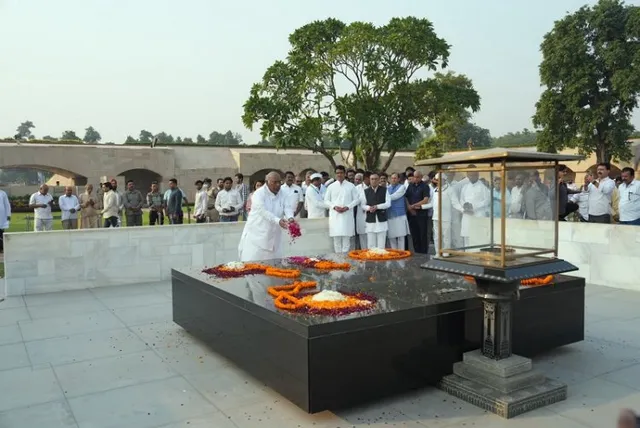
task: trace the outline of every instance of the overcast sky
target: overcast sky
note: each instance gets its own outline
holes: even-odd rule
[[[531,117],[540,92],[538,66],[541,59],[539,48],[543,35],[551,29],[554,21],[584,4],[584,0],[540,0],[535,2],[506,0],[310,0],[304,1],[282,0],[261,1],[175,0],[0,0],[0,137],[12,136],[20,122],[31,119],[36,126],[35,135],[59,137],[64,130],[73,129],[81,136],[88,125],[94,126],[106,141],[123,142],[127,135],[137,136],[141,129],[184,136],[208,135],[212,130],[240,132],[248,143],[256,142],[260,136],[243,128],[240,117],[250,87],[273,61],[284,58],[288,50],[287,36],[295,29],[311,21],[333,17],[349,22],[360,20],[382,25],[391,18],[411,15],[431,19],[439,35],[452,45],[450,69],[470,76],[482,98],[481,111],[473,118],[477,124],[490,130],[494,137],[531,126]],[[637,114],[633,123],[640,128]]]

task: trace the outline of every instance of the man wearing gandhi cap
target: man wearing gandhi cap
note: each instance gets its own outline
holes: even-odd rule
[[[311,184],[307,187],[305,197],[305,204],[307,208],[309,219],[326,217],[326,211],[329,207],[324,200],[324,194],[326,189],[322,186],[322,175],[319,173],[315,173],[310,176]]]

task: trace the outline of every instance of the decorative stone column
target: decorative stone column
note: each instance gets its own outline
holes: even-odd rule
[[[519,285],[519,281],[507,283],[490,281],[476,277],[478,295],[483,301],[483,333],[481,349],[465,353],[462,361],[454,364],[452,375],[446,376],[442,379],[439,386],[448,393],[500,416],[508,418],[566,399],[567,393],[567,386],[557,381],[546,378],[543,374],[533,369],[531,359],[512,354],[512,307]]]

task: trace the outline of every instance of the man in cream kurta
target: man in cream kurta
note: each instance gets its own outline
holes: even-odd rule
[[[306,187],[305,198],[305,204],[307,212],[307,218],[311,219],[320,218],[326,218],[326,210],[327,206],[324,201],[324,194],[327,190],[322,187],[321,181],[322,177],[320,173],[315,173],[310,176],[310,184]]]
[[[265,185],[254,192],[251,201],[251,213],[244,227],[239,246],[239,257],[242,262],[276,259],[282,257],[282,231],[288,227],[288,223],[293,221],[294,212],[285,195],[280,191],[281,183],[281,178],[278,172],[272,172],[267,175]]]
[[[491,193],[484,183],[480,181],[478,172],[472,171],[467,174],[468,182],[460,190],[460,195],[459,200],[452,199],[452,205],[455,210],[462,213],[461,229],[460,234],[464,241],[464,247],[469,246],[470,227],[471,217],[486,217],[488,208],[491,201]]]
[[[354,185],[345,179],[346,171],[343,166],[338,166],[335,171],[336,179],[332,184],[328,186],[325,196],[325,201],[330,209],[329,220],[329,235],[334,239],[334,251],[337,253],[346,253],[350,251],[351,245],[351,238],[355,233],[355,221],[353,209],[359,205],[360,201],[359,194]]]
[[[442,234],[441,249],[451,249],[453,244],[452,221],[454,213],[452,203],[452,199],[455,189],[449,183],[446,176],[439,172],[433,180],[438,183],[442,180],[441,186],[435,186],[434,195],[432,199],[433,213],[434,239],[434,243],[436,254],[439,248],[440,240],[440,233]],[[442,209],[440,209],[440,199],[442,202]],[[443,216],[440,222],[440,212]]]

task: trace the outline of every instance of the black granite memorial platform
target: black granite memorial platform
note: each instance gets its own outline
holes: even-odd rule
[[[286,280],[261,275],[223,280],[201,273],[201,269],[172,270],[173,320],[215,350],[304,410],[313,413],[329,409],[335,410],[434,384],[452,371],[454,363],[461,360],[463,353],[480,347],[482,331],[482,308],[473,285],[460,276],[420,269],[427,257],[415,256],[406,260],[383,262],[359,262],[350,260],[352,271],[322,273],[309,269],[303,271],[302,280],[316,280],[319,290],[360,291],[376,296],[379,300],[374,310],[339,317],[301,315],[282,311],[274,307],[273,298],[266,293],[266,287],[283,284]],[[584,279],[560,275],[555,285],[520,289],[520,299],[514,302],[513,353],[527,357],[584,339]],[[274,265],[282,265],[283,261],[270,261]]]

